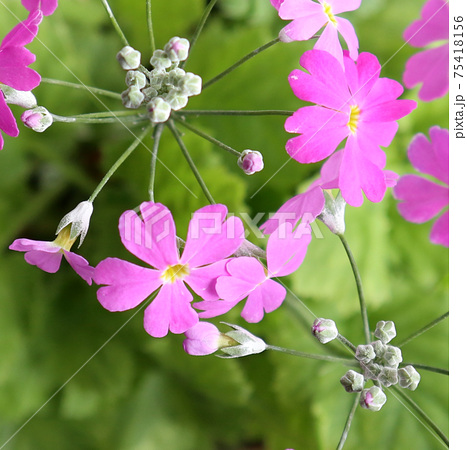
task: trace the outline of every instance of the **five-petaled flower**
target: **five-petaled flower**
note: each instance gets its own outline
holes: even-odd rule
[[[369,53],[361,53],[355,64],[345,52],[344,57],[345,72],[337,60],[329,53],[319,50],[309,50],[302,55],[300,63],[309,73],[298,70],[292,71],[288,78],[293,91],[298,98],[317,104],[298,109],[285,123],[286,132],[301,134],[289,140],[286,144],[286,149],[290,156],[301,163],[312,163],[320,161],[331,155],[342,141],[347,138],[339,170],[338,186],[345,201],[352,206],[360,206],[363,202],[362,189],[369,201],[378,202],[383,198],[387,186],[383,169],[386,163],[386,154],[379,148],[390,144],[398,128],[396,120],[410,113],[417,106],[414,100],[397,100],[404,90],[397,81],[386,78],[379,78],[381,67],[376,57]]]
[[[97,295],[99,302],[109,311],[124,311],[135,307],[160,288],[154,299],[145,310],[144,319],[144,328],[153,337],[163,337],[170,331],[176,334],[183,333],[198,323],[198,316],[191,304],[193,297],[186,285],[205,300],[214,300],[218,298],[215,288],[215,281],[221,274],[226,274],[225,267],[228,257],[238,249],[244,239],[243,224],[239,218],[231,217],[226,220],[227,208],[219,204],[207,206],[195,212],[190,222],[186,241],[182,255],[179,256],[174,220],[168,208],[159,203],[145,202],[140,205],[141,218],[132,210],[124,212],[119,221],[120,236],[125,248],[152,268],[143,267],[117,258],[108,258],[100,262],[95,269],[94,280],[97,284],[106,285],[98,290]]]
[[[431,142],[421,133],[415,136],[409,146],[408,157],[414,168],[420,172],[433,177],[441,182],[440,184],[418,175],[405,175],[400,178],[393,191],[395,198],[401,201],[398,205],[399,212],[406,220],[416,223],[424,223],[443,212],[436,220],[431,230],[430,239],[432,243],[449,247],[449,211],[447,210],[449,202],[449,131],[434,125],[429,131]]]

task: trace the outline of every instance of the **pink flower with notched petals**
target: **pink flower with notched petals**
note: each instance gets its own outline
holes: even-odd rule
[[[449,6],[446,0],[428,0],[423,7],[421,13],[421,19],[416,20],[404,31],[403,36],[407,43],[414,47],[422,48],[430,45],[431,48],[421,51],[408,59],[403,76],[403,82],[407,88],[413,88],[421,82],[422,86],[418,94],[420,99],[427,102],[442,97],[448,93],[449,85]],[[442,45],[432,47],[431,43],[443,41]]]
[[[286,20],[292,20],[292,22],[282,29],[280,33],[281,40],[285,42],[307,40],[317,33],[320,29],[324,27],[314,47],[315,49],[330,52],[343,66],[343,54],[341,45],[339,41],[339,32],[347,44],[350,56],[355,61],[358,55],[358,39],[351,23],[346,19],[336,16],[343,12],[357,10],[360,6],[362,0],[318,0],[319,3],[309,0],[271,0],[272,5],[278,10],[280,18]]]
[[[39,25],[42,20],[42,13],[36,10],[30,13],[28,18],[14,27],[5,37],[0,45],[0,83],[20,91],[29,91],[38,86],[40,82],[40,75],[28,66],[35,61],[35,56],[24,46],[30,43],[36,37]],[[4,96],[0,89],[0,130],[10,136],[15,137],[19,134],[15,119],[5,100]],[[3,138],[0,132],[0,151],[3,147]]]
[[[394,189],[394,197],[401,201],[398,205],[399,212],[406,220],[416,223],[424,223],[443,212],[436,220],[431,230],[430,239],[432,243],[449,247],[449,213],[447,209],[449,204],[449,131],[434,125],[429,131],[431,143],[424,134],[417,134],[409,145],[408,157],[415,169],[422,173],[432,176],[441,182],[440,184],[418,175],[405,175],[401,177]]]
[[[22,5],[29,11],[39,10],[46,16],[50,15],[54,12],[58,5],[58,0],[21,0]]]
[[[119,229],[122,242],[129,251],[151,267],[144,267],[116,258],[108,258],[100,262],[95,269],[94,280],[97,284],[106,285],[97,291],[97,297],[102,306],[111,311],[124,311],[135,307],[160,288],[154,299],[145,310],[144,319],[144,328],[153,337],[163,337],[170,331],[177,334],[183,333],[198,322],[198,316],[191,304],[193,297],[186,285],[205,300],[213,300],[218,298],[215,288],[215,280],[225,273],[226,258],[236,251],[244,239],[242,221],[232,216],[226,220],[227,208],[221,204],[207,206],[195,212],[190,222],[187,239],[181,257],[178,251],[175,226],[170,210],[160,203],[146,202],[140,205],[141,218],[133,211],[126,211],[120,218]]]
[[[224,276],[219,277],[216,284],[216,290],[221,300],[199,302],[195,304],[196,308],[204,311],[198,314],[200,318],[211,318],[225,313],[231,309],[243,299],[248,298],[241,314],[246,321],[255,323],[262,320],[264,312],[268,313],[273,311],[281,305],[286,295],[286,289],[280,284],[270,278],[286,276],[295,271],[301,264],[306,254],[307,248],[311,240],[311,230],[309,226],[301,223],[293,232],[291,223],[283,223],[271,234],[267,246],[267,268],[257,259],[253,257],[240,257],[231,259],[227,264],[226,268],[228,273]]]
[[[387,157],[380,147],[390,145],[398,127],[396,120],[410,113],[416,106],[416,102],[409,100],[397,100],[403,92],[402,86],[396,81],[386,78],[379,78],[381,67],[376,57],[369,53],[361,53],[355,63],[344,53],[345,72],[337,60],[327,52],[316,50],[309,50],[302,55],[300,63],[309,73],[298,70],[293,70],[289,76],[290,85],[297,98],[317,104],[301,108],[285,121],[286,132],[301,134],[289,140],[286,144],[286,149],[289,155],[300,163],[312,163],[320,161],[330,156],[341,142],[346,139],[338,176],[338,186],[345,201],[352,206],[360,206],[363,202],[362,190],[371,202],[380,202],[386,190],[384,169]]]

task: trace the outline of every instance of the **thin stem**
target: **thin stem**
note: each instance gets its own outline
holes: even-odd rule
[[[113,13],[107,0],[101,0],[102,3],[107,12],[112,23],[117,33],[120,37],[125,46],[129,46],[129,43],[125,36],[116,19]]]
[[[152,0],[146,0],[146,15],[148,30],[151,47],[152,52],[156,51],[154,32],[153,28],[152,15]]]
[[[133,142],[128,148],[117,160],[109,170],[91,195],[89,199],[90,202],[93,202],[97,196],[115,172],[147,135],[151,129],[151,127],[147,127],[143,131]]]
[[[361,277],[355,260],[348,244],[344,236],[342,235],[338,235],[344,247],[350,262],[356,283],[360,306],[364,330],[366,344],[369,344],[371,341],[370,331],[366,305],[363,292]]]
[[[337,339],[347,347],[354,353],[356,352],[356,346],[353,344],[346,338],[340,334],[338,334]]]
[[[394,389],[389,390],[398,394],[394,394],[415,417],[429,430],[433,433],[440,438],[440,439],[446,446],[446,448],[449,448],[449,440],[441,430],[425,412],[419,407],[417,403],[406,394],[402,389],[397,386],[393,386]]]
[[[194,133],[203,138],[216,145],[226,151],[236,156],[237,158],[241,156],[241,153],[229,146],[196,128],[182,120],[176,117],[173,119]]]
[[[204,194],[208,200],[212,204],[216,203],[210,192],[207,187],[198,170],[185,145],[182,140],[179,132],[175,126],[172,120],[168,120],[168,126],[175,138],[182,152],[188,163]]]
[[[399,344],[397,345],[399,348],[406,344],[412,340],[435,326],[439,323],[441,322],[449,316],[449,312],[447,312],[434,320],[424,327],[415,332],[405,339]]]
[[[193,48],[195,45],[201,33],[202,29],[203,29],[210,14],[217,1],[218,0],[211,0],[210,2],[205,9],[200,21],[190,41],[190,48],[189,52],[191,53]],[[187,60],[181,62],[180,67],[181,68],[183,69],[187,61]]]
[[[152,153],[150,173],[150,178],[148,192],[150,201],[154,202],[154,193],[155,177],[158,151],[160,139],[164,126],[163,124],[158,124],[154,130],[153,137],[154,141]]]
[[[134,121],[135,124],[136,122],[147,119],[142,118],[132,112],[131,114],[97,113],[85,114],[81,115],[69,116],[62,116],[54,114],[51,114],[55,122],[70,123],[94,123],[92,124],[101,123],[99,124],[108,123],[113,123],[125,121]]]
[[[429,371],[449,376],[449,370],[435,367],[422,364],[407,362],[404,361],[403,367],[410,365],[417,369],[420,369]]]
[[[353,419],[357,408],[359,404],[360,396],[360,394],[356,394],[354,402],[348,416],[345,426],[338,445],[336,450],[340,450],[343,448],[348,436]]]
[[[337,357],[326,355],[311,354],[294,350],[271,345],[267,345],[266,349],[280,352],[295,356],[311,359],[326,361],[331,362],[339,362],[345,365],[350,366],[357,366],[358,362],[354,359]]]
[[[45,83],[57,85],[79,89],[85,90],[92,93],[109,97],[121,100],[121,94],[111,91],[98,88],[92,87],[82,84],[53,79],[49,78],[41,78],[41,83]]]
[[[279,38],[275,38],[275,39],[265,44],[254,50],[245,56],[228,68],[215,77],[203,84],[203,89],[205,89],[219,80],[234,70],[247,61],[261,52],[272,46],[277,43],[280,42]]]
[[[275,116],[289,116],[293,115],[293,111],[283,110],[184,110],[179,114],[183,116],[188,115],[212,115],[217,116],[221,115],[234,116],[266,116],[270,115]]]

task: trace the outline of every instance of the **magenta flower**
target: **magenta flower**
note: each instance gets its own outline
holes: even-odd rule
[[[386,188],[385,176],[383,170],[386,163],[386,156],[379,146],[389,146],[398,128],[396,120],[410,113],[416,106],[416,102],[409,100],[397,100],[404,90],[397,81],[386,78],[379,78],[381,67],[376,57],[369,53],[361,53],[355,64],[345,52],[344,59],[345,72],[337,60],[327,52],[316,50],[304,52],[299,63],[310,73],[299,70],[292,71],[288,79],[297,98],[317,104],[301,108],[285,121],[285,131],[301,134],[287,141],[286,149],[290,156],[301,163],[312,163],[320,161],[331,155],[342,141],[347,138],[340,166],[338,186],[345,201],[352,206],[360,206],[363,202],[362,189],[369,201],[378,202],[383,198]]]
[[[27,66],[31,64],[35,61],[35,56],[23,46],[30,44],[37,34],[39,25],[42,20],[42,14],[39,10],[30,13],[28,18],[14,27],[5,37],[0,45],[0,83],[20,91],[29,91],[38,86],[40,82],[40,78],[39,74]],[[9,136],[16,137],[19,133],[14,116],[6,103],[4,96],[0,89],[0,130],[4,132]],[[0,151],[3,147],[3,138],[0,132]]]
[[[226,258],[236,251],[243,241],[243,226],[240,219],[232,217],[226,220],[227,208],[223,205],[213,205],[202,208],[194,213],[189,225],[188,234],[182,256],[179,256],[175,226],[171,213],[165,206],[159,203],[147,202],[140,205],[141,219],[133,210],[123,213],[119,222],[119,229],[122,242],[127,250],[152,267],[147,268],[116,258],[108,258],[98,264],[95,270],[94,280],[97,284],[106,285],[98,290],[97,297],[102,306],[111,311],[124,311],[135,307],[160,288],[154,299],[145,310],[144,319],[144,328],[153,337],[163,337],[170,331],[177,334],[183,333],[198,323],[198,317],[191,305],[193,297],[186,285],[190,286],[195,293],[206,300],[213,300],[218,298],[215,288],[215,280],[225,273]]]
[[[77,237],[70,238],[71,224],[60,231],[57,237],[54,241],[39,241],[27,239],[16,239],[9,247],[10,250],[21,251],[26,252],[24,258],[29,264],[34,265],[49,273],[56,273],[60,266],[63,255],[70,265],[77,273],[81,277],[90,285],[92,284],[92,279],[94,268],[81,256],[70,251],[70,249]]]
[[[430,45],[429,49],[422,51],[409,58],[403,76],[403,82],[407,88],[412,88],[422,82],[422,86],[418,94],[420,99],[427,102],[442,97],[447,94],[449,86],[449,9],[448,2],[443,0],[428,0],[423,7],[421,13],[421,19],[416,20],[406,28],[403,34],[405,41],[412,46],[421,48]],[[444,41],[444,44],[432,48],[430,44],[437,41]]]
[[[443,212],[436,220],[431,230],[430,239],[432,243],[449,247],[449,213],[447,209],[449,204],[449,131],[434,125],[429,131],[431,143],[424,134],[417,134],[409,145],[408,157],[414,168],[420,172],[436,178],[441,184],[436,183],[418,175],[405,175],[401,177],[394,189],[394,197],[402,202],[398,204],[399,213],[407,220],[416,223],[424,223]]]
[[[46,16],[50,15],[54,12],[58,5],[58,0],[21,0],[22,5],[30,12],[37,10],[39,10]]]
[[[282,285],[270,278],[285,276],[295,271],[301,264],[306,254],[307,248],[311,240],[311,230],[309,226],[301,223],[293,232],[291,223],[284,223],[271,234],[267,246],[267,268],[257,259],[253,257],[240,257],[231,259],[226,266],[228,274],[219,277],[216,284],[217,293],[222,300],[208,301],[196,303],[195,307],[204,311],[198,314],[200,318],[211,318],[225,313],[231,309],[243,299],[248,297],[241,315],[246,321],[255,323],[262,320],[264,312],[268,313],[273,311],[281,305],[286,295],[286,290]]]
[[[271,0],[272,5],[278,10],[280,18],[286,20],[292,20],[292,22],[282,29],[280,33],[281,40],[285,42],[308,40],[322,28],[324,28],[313,49],[326,51],[333,55],[340,63],[343,67],[343,54],[341,45],[339,41],[339,32],[347,44],[350,56],[355,61],[358,55],[358,39],[351,23],[346,19],[336,16],[339,13],[356,10],[360,7],[361,0],[318,0],[319,3],[308,0]]]

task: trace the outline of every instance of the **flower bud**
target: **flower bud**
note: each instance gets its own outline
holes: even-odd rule
[[[345,209],[346,203],[343,198],[340,192],[338,194],[336,198],[334,198],[331,191],[327,190],[323,190],[325,200],[325,204],[324,208],[317,218],[325,224],[329,228],[331,232],[337,235],[342,235],[345,231]]]
[[[372,345],[358,345],[356,349],[355,356],[355,358],[361,362],[361,363],[366,364],[370,363],[374,359],[376,355],[374,349]]]
[[[377,380],[381,373],[384,367],[379,364],[373,362],[365,363],[361,362],[360,364],[364,371],[364,377],[367,379]]]
[[[199,356],[212,354],[223,347],[230,346],[234,346],[238,345],[238,342],[224,334],[220,333],[216,326],[208,322],[198,322],[197,324],[185,332],[186,339],[184,340],[183,345],[185,352],[191,355]]]
[[[132,109],[138,109],[141,105],[145,98],[145,96],[140,90],[137,86],[131,86],[121,94],[122,100],[123,105],[127,108]]]
[[[231,358],[240,357],[263,352],[267,347],[266,343],[261,339],[255,336],[246,330],[239,326],[223,322],[235,330],[225,333],[226,336],[235,340],[239,345],[224,347],[220,348],[221,351],[229,355],[230,356],[218,356],[222,358]]]
[[[397,369],[389,367],[383,367],[381,371],[378,375],[377,379],[383,386],[388,387],[390,386],[398,383],[398,373]]]
[[[147,83],[147,80],[145,74],[139,71],[135,70],[131,70],[127,72],[125,81],[128,87],[134,86],[139,89],[141,89],[145,87]]]
[[[421,378],[420,374],[416,370],[413,366],[409,365],[398,370],[399,384],[402,388],[406,388],[413,391],[417,388]]]
[[[335,339],[338,335],[338,331],[335,322],[330,319],[317,318],[314,322],[311,330],[313,335],[317,338],[320,343],[325,344]]]
[[[380,340],[375,341],[371,342],[371,346],[373,347],[376,357],[377,358],[381,358],[384,354],[386,347]]]
[[[168,94],[166,94],[163,98],[170,106],[172,110],[179,110],[183,108],[187,105],[188,101],[188,97],[187,96],[180,93],[175,90],[171,90]]]
[[[341,383],[346,391],[350,393],[355,392],[360,392],[363,390],[365,382],[364,376],[360,373],[356,372],[353,370],[349,370],[340,380]]]
[[[371,388],[363,390],[360,397],[360,404],[363,408],[368,409],[372,411],[379,411],[385,403],[387,399],[382,389],[376,386],[372,386]]]
[[[239,166],[247,175],[251,175],[262,170],[264,166],[262,155],[260,152],[247,149],[242,152],[237,162]]]
[[[29,91],[19,91],[8,86],[0,83],[0,89],[3,93],[7,104],[12,104],[20,106],[24,108],[29,109],[33,108],[37,106],[37,102],[35,97],[33,93]]]
[[[91,216],[93,211],[93,204],[89,201],[83,201],[77,205],[74,209],[65,215],[61,220],[57,228],[56,235],[57,235],[66,227],[71,224],[69,238],[73,240],[80,236],[79,248],[82,243],[87,233]]]
[[[396,335],[396,330],[394,322],[390,321],[379,321],[376,325],[375,334],[374,332],[375,337],[381,340],[385,344],[391,341]]]
[[[162,50],[155,50],[150,60],[150,63],[154,68],[156,72],[164,71],[165,69],[170,67],[172,64],[172,62],[166,53]]]
[[[163,98],[157,97],[150,101],[147,105],[148,115],[149,119],[153,124],[166,122],[170,116],[171,112],[171,108],[169,104]]]
[[[187,39],[178,37],[172,37],[169,41],[164,48],[165,53],[167,54],[171,61],[175,62],[184,61],[188,56],[190,45],[189,41]]]
[[[117,59],[122,68],[125,70],[137,69],[141,63],[141,53],[130,46],[126,46],[117,53]]]
[[[397,368],[399,364],[403,361],[401,350],[397,347],[387,345],[383,354],[380,359],[382,364],[387,367],[390,367]]]
[[[186,75],[186,72],[182,69],[178,68],[174,68],[167,73],[166,79],[166,83],[176,88],[182,89],[181,88],[183,84],[183,80]]]
[[[21,120],[23,121],[24,125],[32,129],[37,132],[42,132],[46,130],[53,122],[53,117],[46,108],[41,106],[25,111],[21,116]]]
[[[190,72],[187,72],[183,78],[181,88],[184,94],[188,96],[192,96],[199,95],[202,89],[202,79],[201,77]]]

